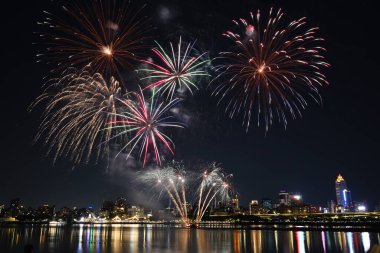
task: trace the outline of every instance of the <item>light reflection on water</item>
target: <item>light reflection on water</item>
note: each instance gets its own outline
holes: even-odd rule
[[[51,227],[44,225],[14,225],[0,227],[0,252],[22,252],[25,244],[30,243],[34,245],[35,252],[44,253],[51,252],[58,253],[62,252],[95,253],[101,252],[106,253],[142,252],[151,253],[158,252],[163,253],[186,252],[234,252],[238,253],[249,252],[297,252],[301,253],[314,252],[339,252],[356,253],[367,252],[375,244],[379,244],[380,233],[364,232],[311,231],[260,230],[234,229],[189,229],[166,226],[138,225],[113,225],[81,225],[62,227]]]

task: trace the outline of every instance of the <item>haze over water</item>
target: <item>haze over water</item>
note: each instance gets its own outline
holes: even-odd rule
[[[83,253],[87,252],[96,253],[100,252],[105,253],[154,252],[161,253],[190,252],[194,253],[201,252],[233,252],[237,253],[250,252],[260,253],[265,252],[341,252],[356,253],[367,252],[372,245],[380,243],[380,233],[372,232],[320,231],[257,230],[234,228],[206,229],[188,229],[170,226],[138,225],[123,225],[113,224],[111,225],[80,225],[51,227],[42,225],[8,225],[0,228],[0,251],[5,253],[22,252],[25,244],[29,243],[33,244],[36,253],[47,253],[74,252]]]

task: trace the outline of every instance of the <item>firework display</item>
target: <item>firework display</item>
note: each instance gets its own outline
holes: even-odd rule
[[[180,107],[192,103],[180,103],[181,94],[188,92],[192,94],[200,88],[201,81],[211,76],[208,68],[213,68],[217,75],[210,81],[214,88],[212,95],[219,97],[219,104],[225,103],[225,109],[230,118],[243,113],[243,123],[248,131],[252,119],[256,118],[258,125],[264,124],[266,131],[276,120],[286,126],[289,114],[293,118],[299,117],[308,104],[308,98],[320,103],[319,90],[328,83],[323,71],[330,65],[324,60],[325,49],[320,45],[323,40],[316,35],[318,28],[308,28],[304,17],[283,25],[283,11],[271,8],[268,15],[262,17],[260,11],[251,14],[249,19],[232,20],[236,27],[222,34],[232,42],[230,51],[221,52],[217,58],[211,61],[208,57],[209,52],[200,52],[195,49],[195,42],[185,44],[180,36],[177,44],[170,43],[167,48],[156,42],[157,46],[152,49],[152,58],[145,57],[147,30],[146,18],[140,18],[144,7],[134,10],[130,1],[106,0],[70,0],[62,6],[63,15],[46,12],[44,21],[39,23],[45,31],[38,34],[44,46],[37,56],[39,60],[53,65],[53,73],[60,77],[51,79],[43,94],[37,98],[32,107],[46,103],[36,139],[43,140],[48,149],[48,154],[54,154],[54,161],[59,157],[68,157],[74,164],[87,163],[94,157],[96,161],[109,156],[111,144],[118,144],[117,156],[123,152],[127,153],[127,159],[136,155],[144,167],[151,162],[160,166],[167,156],[174,156],[174,140],[176,133],[172,130],[185,127],[177,118],[188,118]],[[211,164],[198,179],[196,211],[193,215],[196,222],[200,222],[215,198],[227,198],[229,189],[228,178],[216,164]],[[165,166],[161,169],[149,170],[141,178],[163,182],[162,187],[173,202],[184,222],[188,222],[185,171],[181,166]],[[126,80],[133,85],[125,89]],[[138,62],[141,67],[134,67],[133,62]],[[137,72],[126,72],[133,69]]]
[[[198,202],[196,216],[195,221],[200,222],[205,214],[206,211],[209,207],[212,201],[219,195],[219,198],[224,202],[228,201],[230,196],[229,194],[230,188],[228,181],[232,175],[224,175],[221,167],[215,163],[211,163],[208,167],[200,177],[201,182],[200,183],[197,191],[198,193]]]
[[[91,74],[91,69],[87,67],[81,70],[71,68],[65,71],[60,79],[52,79],[52,83],[48,86],[44,93],[38,98],[32,106],[35,106],[42,102],[47,101],[39,131],[36,137],[38,139],[44,139],[44,143],[48,146],[49,153],[55,151],[54,160],[59,156],[67,156],[76,164],[83,162],[87,163],[94,152],[96,159],[108,155],[108,146],[103,146],[99,147],[98,144],[102,141],[110,140],[112,135],[112,128],[104,129],[108,126],[109,122],[114,121],[117,108],[116,101],[123,95],[118,81],[112,78],[107,82],[100,73]]]
[[[232,175],[224,175],[221,168],[214,163],[207,165],[206,171],[199,173],[188,173],[182,163],[174,162],[160,168],[150,169],[139,173],[137,180],[150,187],[157,191],[158,189],[159,195],[164,192],[173,204],[183,224],[188,225],[193,222],[200,223],[206,211],[209,210],[210,204],[217,198],[226,204],[230,196],[231,186],[229,180]],[[187,208],[192,206],[191,201],[194,201],[195,210],[192,212]],[[191,191],[192,188],[198,188],[196,192]]]
[[[325,49],[319,44],[323,40],[316,35],[318,28],[307,28],[305,17],[295,20],[284,26],[281,21],[283,14],[280,8],[277,12],[272,7],[267,18],[261,16],[260,10],[250,14],[250,20],[241,18],[233,21],[235,28],[222,34],[233,42],[235,50],[220,53],[220,64],[214,68],[219,74],[212,82],[217,83],[213,94],[220,97],[220,102],[226,102],[226,111],[231,118],[239,113],[243,113],[243,125],[248,129],[252,118],[256,116],[258,126],[262,121],[267,129],[275,120],[287,126],[287,114],[294,118],[300,115],[308,104],[306,96],[320,103],[319,89],[328,84],[325,76],[321,71],[330,65],[324,60]]]
[[[62,5],[63,15],[58,15],[44,11],[45,19],[37,24],[42,25],[44,30],[40,33],[39,37],[45,46],[37,55],[39,61],[43,61],[50,64],[54,67],[53,72],[58,72],[72,66],[81,68],[91,63],[94,73],[99,72],[104,76],[108,78],[111,76],[120,76],[120,72],[127,68],[132,69],[134,61],[138,60],[142,52],[145,47],[143,42],[146,38],[147,29],[145,18],[140,18],[141,9],[134,9],[130,1],[104,0],[93,0],[85,1],[71,0]]]
[[[139,93],[131,93],[131,98],[119,100],[123,107],[124,107],[123,112],[112,114],[119,119],[109,121],[110,126],[108,129],[120,130],[120,132],[111,139],[118,137],[118,136],[131,135],[129,140],[120,151],[119,154],[124,150],[129,150],[128,157],[129,157],[136,147],[140,146],[140,157],[143,158],[143,166],[145,166],[150,151],[153,151],[156,164],[161,164],[162,157],[161,155],[160,148],[164,147],[174,155],[174,144],[168,136],[162,132],[162,129],[169,128],[182,128],[184,127],[167,112],[172,108],[181,100],[177,99],[173,99],[169,103],[159,102],[158,100],[158,96],[154,95],[147,102],[142,91]]]
[[[173,165],[168,165],[161,168],[152,169],[141,172],[138,177],[138,180],[144,184],[153,187],[154,189],[158,189],[160,193],[163,192],[167,195],[175,207],[183,223],[189,223],[187,208],[186,191],[186,178],[186,173],[183,167],[179,164],[171,164]]]
[[[198,90],[198,82],[197,78],[207,76],[209,76],[208,72],[204,70],[207,63],[209,63],[209,60],[203,59],[206,53],[203,53],[197,56],[192,56],[194,49],[194,43],[190,43],[184,46],[182,44],[181,36],[176,49],[175,50],[172,43],[170,43],[170,52],[165,51],[161,45],[157,43],[158,48],[153,48],[152,51],[159,60],[159,64],[152,61],[142,60],[142,62],[146,63],[149,68],[141,69],[147,75],[141,79],[143,80],[148,79],[149,83],[144,89],[155,88],[169,99],[172,99],[176,91],[184,88],[192,94],[194,89]]]

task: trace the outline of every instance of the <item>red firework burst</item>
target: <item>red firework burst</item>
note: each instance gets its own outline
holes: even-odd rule
[[[293,118],[299,117],[307,105],[306,97],[310,97],[317,102],[321,101],[319,93],[320,88],[328,84],[326,77],[322,72],[323,69],[330,66],[324,59],[323,53],[327,50],[319,45],[323,39],[316,36],[317,28],[307,28],[305,16],[286,25],[280,22],[283,16],[281,9],[276,12],[271,7],[268,17],[263,19],[259,10],[255,14],[251,12],[249,21],[242,18],[233,21],[235,28],[222,34],[235,44],[235,50],[228,52],[221,52],[219,58],[221,62],[215,69],[220,73],[212,82],[219,82],[212,94],[220,96],[220,102],[226,100],[226,110],[231,118],[241,111],[244,115],[243,123],[248,131],[252,115],[257,115],[257,124],[264,122],[267,131],[275,118],[286,127],[288,114]]]
[[[120,119],[118,120],[109,122],[112,129],[119,129],[121,132],[112,138],[124,135],[131,135],[129,140],[120,151],[119,154],[124,150],[129,149],[128,158],[137,147],[140,147],[140,156],[143,161],[143,167],[146,164],[149,152],[153,151],[156,163],[157,164],[161,164],[162,156],[160,150],[160,146],[164,147],[174,155],[174,143],[169,137],[162,132],[162,130],[168,127],[183,128],[183,126],[174,120],[172,115],[168,115],[170,109],[180,101],[179,99],[174,99],[167,103],[163,102],[159,103],[156,96],[152,96],[150,100],[146,101],[142,92],[140,94],[136,93],[132,93],[131,98],[120,100],[120,102],[124,105],[125,109],[122,113],[114,115]]]

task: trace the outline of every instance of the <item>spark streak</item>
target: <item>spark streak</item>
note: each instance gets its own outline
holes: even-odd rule
[[[175,92],[179,89],[186,88],[192,95],[194,89],[198,91],[198,86],[196,78],[209,76],[208,72],[205,69],[205,65],[211,61],[202,58],[207,54],[203,53],[197,56],[192,56],[191,54],[194,50],[194,42],[186,45],[183,53],[182,40],[180,36],[176,51],[173,46],[170,42],[170,52],[166,51],[161,45],[157,43],[158,48],[151,49],[158,59],[160,63],[156,63],[152,61],[141,60],[149,66],[149,68],[139,70],[147,73],[147,76],[142,78],[143,81],[147,79],[152,80],[144,89],[153,88],[157,88],[157,91],[164,95],[167,94],[166,99],[173,99]]]
[[[318,28],[307,28],[305,17],[293,21],[286,26],[282,26],[281,20],[283,13],[280,9],[276,12],[271,8],[267,19],[261,17],[260,11],[250,14],[250,20],[241,18],[233,21],[235,28],[222,34],[234,43],[235,50],[220,53],[219,59],[220,63],[215,69],[219,75],[210,83],[217,83],[213,95],[220,97],[219,103],[226,102],[225,110],[231,119],[240,112],[244,115],[243,124],[248,132],[252,116],[256,115],[258,127],[263,122],[267,131],[275,119],[286,127],[288,122],[287,118],[288,114],[294,119],[301,116],[308,103],[305,97],[309,97],[318,103],[322,101],[318,90],[329,83],[323,73],[324,69],[330,66],[324,59],[325,48],[319,45],[324,40],[316,36]]]

